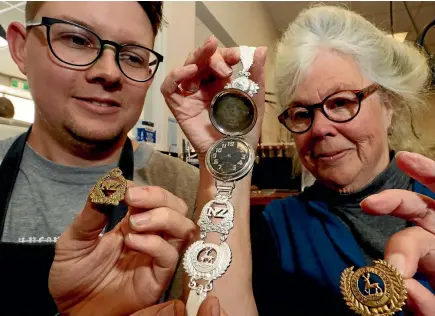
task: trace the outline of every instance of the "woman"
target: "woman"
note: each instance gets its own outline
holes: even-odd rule
[[[384,259],[387,242],[394,234],[407,229],[412,224],[405,219],[391,216],[373,216],[361,210],[380,210],[365,198],[387,189],[399,189],[434,195],[430,191],[401,170],[409,167],[413,155],[404,153],[396,163],[394,150],[406,150],[425,153],[411,132],[409,109],[415,112],[423,110],[428,97],[429,70],[424,57],[414,48],[392,39],[359,15],[337,7],[315,7],[301,13],[284,34],[278,46],[276,60],[276,92],[281,104],[286,107],[278,119],[293,135],[298,157],[306,169],[315,176],[316,182],[297,197],[273,202],[267,206],[261,217],[254,220],[252,229],[253,273],[253,288],[260,315],[274,315],[290,308],[297,315],[342,315],[350,312],[340,293],[340,277],[343,270],[349,266],[360,267],[371,264],[374,259]],[[386,259],[399,269],[403,269],[404,256],[396,255]],[[419,276],[415,276],[425,287],[430,285]]]
[[[403,274],[408,291],[407,307],[419,315],[434,315],[435,298],[423,276],[415,273],[418,267],[430,281],[435,279],[435,259],[432,250],[435,246],[434,204],[435,162],[417,153],[426,154],[412,133],[409,112],[421,111],[426,106],[429,95],[429,70],[424,58],[415,48],[392,39],[359,15],[338,7],[316,7],[302,12],[285,33],[278,46],[276,59],[277,97],[286,110],[278,118],[293,134],[299,159],[307,170],[316,177],[316,182],[299,196],[271,202],[263,212],[249,211],[249,177],[237,182],[231,201],[235,209],[235,221],[227,241],[232,251],[232,264],[222,277],[214,281],[212,294],[217,296],[228,315],[345,315],[353,315],[340,292],[341,273],[352,265],[355,270],[372,263],[374,259],[385,259]],[[213,66],[222,59],[230,66],[237,60],[235,52],[218,51],[213,55],[212,44],[207,43],[188,58],[185,65],[170,75],[162,88],[168,104],[199,156],[204,156],[210,145],[222,136],[214,133],[208,119],[207,108],[213,95],[207,88],[214,86],[222,88],[227,80],[215,72]],[[264,56],[258,48],[250,78],[262,87],[255,100],[260,114],[256,127],[246,139],[256,146],[264,108]],[[214,197],[213,182],[200,159],[199,207]],[[418,153],[404,152],[396,155],[401,149]],[[197,68],[188,71],[192,63]]]

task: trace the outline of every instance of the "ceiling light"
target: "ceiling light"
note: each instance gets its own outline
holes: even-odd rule
[[[8,46],[8,43],[6,39],[6,33],[3,27],[0,24],[0,48],[2,48]]]
[[[395,33],[393,34],[393,38],[399,41],[400,42],[404,42],[405,39],[408,33],[409,32],[403,32],[399,33]],[[392,35],[390,34],[388,34],[387,37],[392,37]]]

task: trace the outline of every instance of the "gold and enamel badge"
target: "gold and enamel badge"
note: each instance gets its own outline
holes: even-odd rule
[[[365,316],[377,315],[382,316],[392,315],[396,312],[401,311],[407,297],[407,293],[403,278],[399,272],[394,267],[383,260],[375,260],[373,266],[369,266],[353,271],[353,267],[347,268],[342,272],[340,286],[342,294],[348,306],[358,314]]]
[[[115,168],[102,177],[96,184],[92,190],[89,197],[91,201],[96,204],[111,205],[117,206],[124,198],[125,193],[127,188],[127,183],[126,179],[122,176],[122,172],[119,168]]]

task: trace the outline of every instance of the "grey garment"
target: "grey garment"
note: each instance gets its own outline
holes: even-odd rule
[[[331,190],[317,182],[311,187],[317,192],[322,192],[315,198],[324,200],[328,204],[330,211],[335,213],[346,226],[351,230],[362,250],[367,264],[371,263],[375,259],[384,258],[384,252],[387,241],[395,233],[406,228],[408,224],[405,220],[391,216],[375,216],[367,214],[361,210],[360,202],[370,195],[380,192],[387,189],[397,189],[412,190],[413,180],[399,169],[394,158],[392,158],[391,162],[387,168],[372,181],[369,185],[357,192],[349,194],[341,194],[335,191]]]
[[[117,163],[103,166],[83,168],[60,165],[46,159],[37,153],[27,144],[24,151],[21,165],[6,216],[5,225],[1,241],[10,242],[54,242],[72,221],[85,204],[89,193],[95,183],[107,172],[117,166]],[[135,170],[133,179],[137,184],[146,185],[145,178],[138,171],[147,164],[153,149],[145,145],[140,145],[134,154],[134,162]],[[1,160],[15,138],[1,143],[0,154]]]
[[[87,168],[78,168],[61,166],[41,157],[27,144],[7,214],[4,233],[2,237],[2,241],[21,242],[55,242],[58,237],[71,223],[77,212],[82,209],[87,198],[89,191],[99,178],[116,165]],[[134,152],[134,182],[139,185],[149,185],[161,187],[187,202],[188,208],[188,213],[186,217],[193,220],[195,216],[195,207],[199,178],[199,170],[179,159],[165,155],[155,150],[150,145],[142,144]],[[180,262],[166,295],[167,299],[177,299],[182,297],[184,270]],[[0,162],[15,139],[15,138],[0,141]]]

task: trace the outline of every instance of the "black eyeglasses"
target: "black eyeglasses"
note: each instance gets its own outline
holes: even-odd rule
[[[151,79],[156,72],[160,63],[163,62],[163,56],[149,48],[143,46],[132,44],[121,44],[108,40],[101,39],[97,34],[83,26],[73,22],[47,17],[42,17],[40,21],[31,21],[26,24],[27,27],[46,26],[47,32],[47,39],[49,47],[54,56],[62,62],[66,64],[79,67],[83,67],[91,65],[101,56],[106,45],[112,45],[116,50],[116,61],[122,73],[130,79],[139,82],[145,82]]]
[[[278,117],[279,122],[284,125],[287,129],[293,133],[300,134],[304,133],[310,129],[313,123],[314,117],[314,110],[320,108],[325,116],[326,117],[333,122],[344,123],[349,121],[356,117],[360,110],[361,104],[362,101],[376,91],[380,86],[376,84],[373,84],[361,90],[347,90],[336,92],[328,96],[320,103],[309,106],[295,106],[285,109]]]

